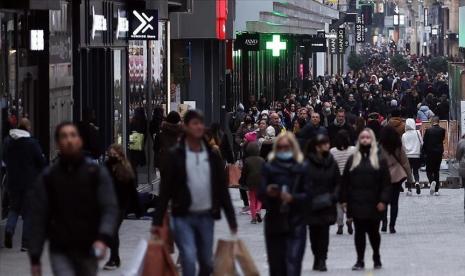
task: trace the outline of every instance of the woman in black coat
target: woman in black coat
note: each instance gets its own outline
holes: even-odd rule
[[[264,165],[262,172],[262,183],[257,195],[266,208],[265,225],[265,237],[269,268],[269,274],[272,276],[301,276],[302,262],[305,250],[306,238],[305,212],[309,201],[309,192],[305,173],[309,170],[305,167],[304,159],[297,141],[292,133],[288,132],[280,135],[276,140],[269,158],[269,162]]]
[[[330,142],[328,136],[321,134],[315,137],[310,143],[307,150],[308,168],[308,178],[311,184],[310,190],[312,202],[307,219],[307,223],[309,226],[309,231],[312,251],[314,256],[313,270],[322,271],[327,271],[326,261],[329,243],[329,232],[330,226],[336,222],[337,216],[336,201],[341,179],[339,169],[337,164],[330,152]]]
[[[109,259],[103,268],[106,270],[112,270],[117,268],[120,266],[119,245],[119,236],[118,232],[126,213],[131,206],[136,208],[136,216],[140,217],[140,211],[138,207],[138,195],[135,183],[135,175],[129,160],[125,157],[123,146],[116,144],[112,144],[107,151],[108,158],[105,164],[109,171],[113,181],[114,187],[118,201],[119,213],[119,219],[116,231],[110,246],[111,254]]]
[[[355,243],[357,254],[357,263],[351,268],[354,270],[364,270],[364,256],[366,244],[366,234],[368,234],[373,251],[374,268],[379,270],[382,266],[379,251],[381,238],[379,231],[380,221],[386,208],[386,204],[390,203],[391,187],[389,169],[387,163],[382,157],[378,149],[375,136],[372,130],[367,128],[360,133],[355,152],[348,160],[344,170],[341,197],[341,202],[347,209],[348,216],[353,218],[355,229]]]

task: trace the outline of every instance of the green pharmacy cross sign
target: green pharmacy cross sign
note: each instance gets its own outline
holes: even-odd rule
[[[282,50],[286,50],[286,42],[282,42],[280,36],[281,35],[273,35],[272,37],[272,41],[267,41],[266,44],[266,49],[271,50],[272,50],[272,55],[273,57],[277,57],[280,55],[280,51]]]

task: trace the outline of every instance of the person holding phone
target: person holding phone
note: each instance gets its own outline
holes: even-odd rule
[[[269,162],[263,166],[262,175],[262,183],[258,193],[259,198],[263,203],[267,210],[265,218],[265,237],[269,268],[269,272],[271,276],[295,276],[301,274],[303,256],[305,251],[306,239],[305,210],[310,197],[308,181],[306,181],[306,164],[298,143],[294,135],[289,132],[280,134],[276,139],[272,151],[269,156]]]
[[[366,244],[366,234],[368,234],[373,251],[374,268],[378,269],[382,268],[381,258],[379,253],[381,239],[379,228],[381,219],[391,196],[391,184],[389,168],[387,163],[379,151],[374,132],[370,129],[366,128],[359,135],[358,140],[354,154],[349,158],[344,169],[341,193],[341,202],[347,211],[347,216],[353,218],[355,229],[354,237],[357,254],[357,261],[351,270],[363,270],[365,266],[364,261],[364,256]]]

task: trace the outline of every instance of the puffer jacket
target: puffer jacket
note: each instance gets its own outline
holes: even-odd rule
[[[428,106],[424,105],[422,105],[417,113],[417,119],[423,121],[429,121],[429,119],[436,115],[430,110]]]
[[[241,178],[241,182],[249,189],[255,190],[256,188],[260,186],[261,180],[261,171],[265,161],[260,155],[260,151],[257,142],[249,142],[246,147],[246,157],[244,160],[244,165],[242,171]]]
[[[402,142],[404,150],[408,158],[420,158],[421,150],[423,144],[423,140],[420,131],[416,130],[416,124],[414,119],[410,118],[406,120],[405,128],[405,132],[402,136]]]
[[[318,196],[329,193],[333,196],[334,204],[327,208],[320,210],[310,210],[307,219],[307,223],[310,225],[326,225],[335,224],[337,215],[336,207],[337,197],[339,193],[341,179],[338,164],[330,153],[328,157],[318,157],[315,153],[310,153],[308,157],[308,178],[311,183],[310,188],[312,199]]]

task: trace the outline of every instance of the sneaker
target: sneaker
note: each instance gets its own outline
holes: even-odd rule
[[[20,251],[22,252],[26,252],[29,250],[25,247],[21,247]]]
[[[436,183],[437,182],[433,181],[431,182],[430,191],[430,195],[433,195],[435,193]]]
[[[416,190],[416,194],[419,195],[421,194],[421,187],[418,181],[417,183],[416,181],[415,186]]]
[[[406,196],[412,196],[412,191],[410,190],[408,190],[406,194]]]
[[[374,269],[380,269],[382,268],[382,264],[379,255],[378,257],[374,257],[373,259],[374,263]]]
[[[351,235],[352,235],[354,231],[353,232],[353,228],[352,223],[348,222],[346,222],[348,230],[348,234]]]
[[[103,268],[105,270],[114,270],[120,267],[120,261],[116,260],[109,260],[105,265]]]
[[[338,226],[338,229],[336,233],[338,235],[342,235],[343,233],[343,226]]]
[[[5,231],[5,235],[4,244],[5,248],[7,248],[11,249],[13,247],[12,234],[9,232]]]
[[[258,223],[262,223],[263,220],[262,219],[260,213],[257,213],[256,215],[256,219]]]
[[[250,211],[250,210],[249,206],[246,206],[242,208],[240,212],[240,214],[245,215],[247,215]]]
[[[395,234],[396,233],[395,226],[391,226],[390,225],[389,230],[391,234]]]
[[[251,222],[251,224],[257,224],[257,219],[252,219]]]
[[[435,192],[434,194],[435,196],[439,196],[440,195],[439,192]]]
[[[357,261],[355,265],[352,268],[353,271],[357,271],[364,270],[364,262],[362,261]]]
[[[401,185],[400,190],[400,192],[404,192],[405,191],[403,187]]]

